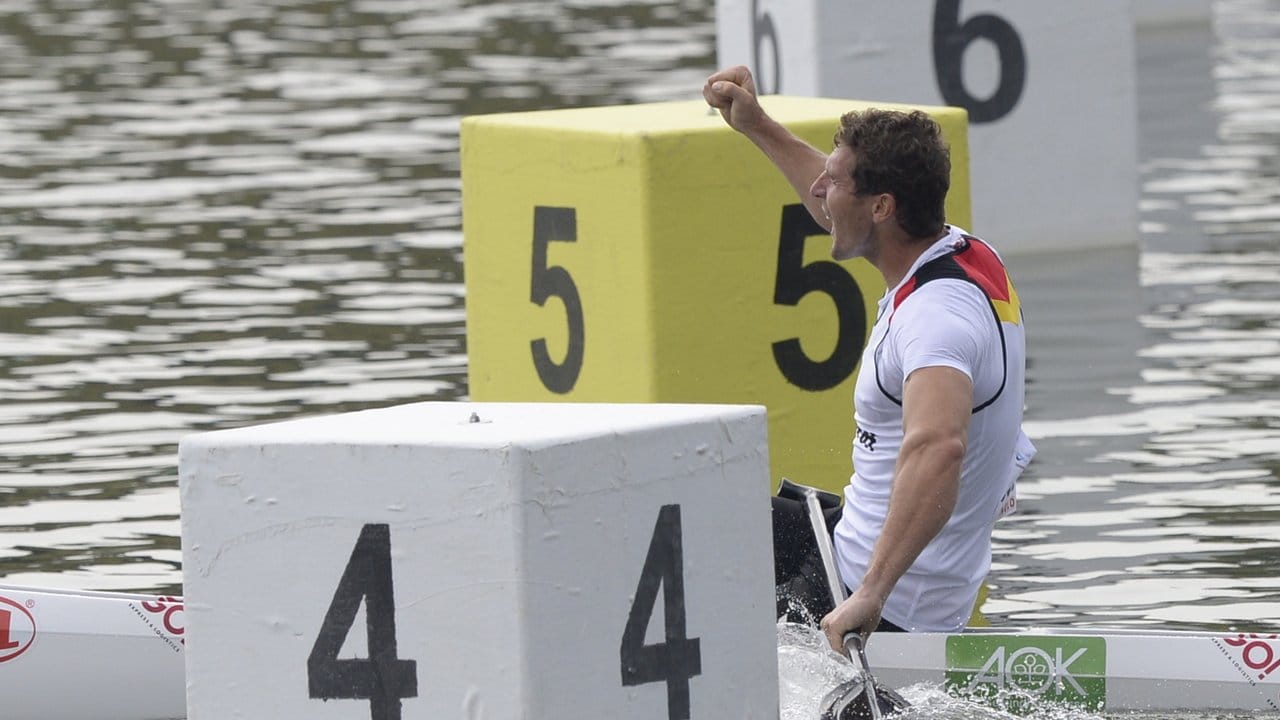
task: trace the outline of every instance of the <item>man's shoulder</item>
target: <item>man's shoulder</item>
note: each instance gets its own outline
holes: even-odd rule
[[[906,292],[899,292],[894,299],[895,321],[927,319],[931,316],[965,315],[988,304],[988,297],[983,289],[953,264],[949,263],[933,268],[921,267],[923,273],[919,281]]]

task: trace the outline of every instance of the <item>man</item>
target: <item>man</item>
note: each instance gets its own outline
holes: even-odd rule
[[[844,507],[833,533],[839,574],[852,595],[820,620],[831,647],[842,652],[844,634],[855,631],[866,638],[876,629],[951,632],[963,628],[989,567],[993,523],[1012,506],[1013,481],[1035,451],[1021,431],[1025,368],[1024,332],[1017,297],[997,255],[983,242],[945,223],[944,204],[950,173],[949,153],[937,124],[925,114],[870,110],[843,115],[833,151],[826,155],[801,140],[763,112],[748,68],[736,67],[712,74],[702,89],[705,99],[731,127],[748,137],[784,174],[817,222],[831,233],[833,259],[864,258],[880,271],[888,288],[863,355],[855,390],[854,472],[844,494]],[[794,554],[776,530],[798,524],[774,522],[779,558]]]

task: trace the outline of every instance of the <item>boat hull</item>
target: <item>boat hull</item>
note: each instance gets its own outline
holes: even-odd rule
[[[876,633],[867,645],[868,661],[881,684],[900,689],[918,683],[945,685],[953,694],[994,696],[995,701],[1017,711],[1018,702],[1058,702],[1111,712],[1139,711],[1280,712],[1280,635],[1146,630],[1026,629],[988,628],[957,634]],[[53,590],[0,585],[0,692],[5,720],[168,720],[185,717],[183,599],[136,594]]]
[[[182,599],[119,593],[79,592],[0,586],[0,696],[6,720],[168,720],[186,717]]]

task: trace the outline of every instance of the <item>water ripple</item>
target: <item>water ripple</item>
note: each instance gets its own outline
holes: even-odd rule
[[[13,0],[0,9],[0,335],[0,572],[8,583],[179,592],[175,443],[190,432],[467,394],[458,137],[459,119],[468,114],[693,98],[714,62],[713,2],[582,0],[558,3],[391,0],[275,0],[271,3],[132,0],[107,6],[93,0]],[[1020,513],[998,525],[988,615],[1004,622],[1119,625],[1280,625],[1280,382],[1280,129],[1280,51],[1274,2],[1220,0],[1203,80],[1173,112],[1145,121],[1143,137],[1159,139],[1172,118],[1198,121],[1143,157],[1141,254],[1084,253],[1034,261],[1018,275],[1033,336],[1027,426],[1041,450],[1021,486]],[[1161,83],[1201,82],[1195,77],[1159,77]]]

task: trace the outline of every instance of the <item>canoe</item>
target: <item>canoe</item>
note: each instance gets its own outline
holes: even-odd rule
[[[183,604],[181,598],[137,594],[28,588],[0,585],[0,716],[9,720],[168,720],[185,717],[184,641]]]
[[[1280,712],[1280,634],[1063,628],[1022,629],[986,628],[955,634],[876,633],[866,647],[870,666],[881,684],[900,689],[920,682],[945,687],[954,694],[977,697],[1014,712],[1027,703],[1060,703],[1109,712],[1183,711],[1244,713],[1252,711]],[[127,593],[57,590],[0,585],[0,716],[7,720],[166,720],[185,717],[183,598]]]
[[[1258,633],[1059,628],[1037,629],[969,629],[961,634],[931,634],[877,633],[866,647],[870,664],[880,682],[894,688],[922,682],[946,686],[952,694],[992,698],[1016,712],[1028,702],[1069,704],[1095,711],[1124,712],[1174,711],[1246,713],[1251,711],[1280,712],[1280,635]]]

